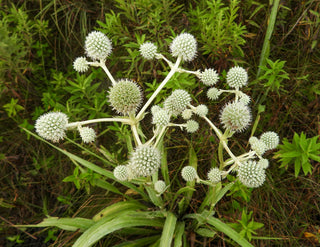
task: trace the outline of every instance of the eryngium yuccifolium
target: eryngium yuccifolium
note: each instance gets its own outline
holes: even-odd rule
[[[279,142],[279,137],[277,133],[270,131],[263,133],[260,138],[260,140],[264,142],[266,144],[267,150],[275,149],[278,146]]]
[[[77,58],[76,58],[73,64],[73,68],[78,72],[86,72],[89,68],[89,64],[88,66],[87,61],[85,57],[79,57]]]
[[[246,94],[242,93],[240,96],[239,101],[246,105],[248,105],[249,104],[251,100],[250,96],[249,96]]]
[[[186,109],[182,112],[181,116],[182,114],[183,119],[188,120],[191,118],[193,113],[191,109]]]
[[[214,88],[210,88],[207,92],[207,97],[211,100],[217,100],[221,94],[222,93],[218,88],[212,87]]]
[[[201,117],[203,117],[207,115],[208,111],[208,109],[206,105],[200,104],[202,105],[197,106],[195,110],[195,113]]]
[[[257,137],[253,136],[252,135],[249,139],[250,146],[251,145],[255,144],[254,143],[259,141],[259,139]]]
[[[166,185],[164,181],[160,180],[158,180],[154,185],[154,189],[159,193],[161,194],[165,191],[166,187]]]
[[[229,128],[234,131],[239,132],[240,132],[246,129],[249,125],[251,121],[251,115],[249,107],[240,102],[231,102],[233,103],[228,103],[222,110],[220,117],[220,119],[225,128]]]
[[[157,111],[159,111],[161,109],[163,109],[158,105],[153,105],[151,108],[151,112],[153,116]]]
[[[134,82],[130,80],[124,79],[119,81],[114,85],[112,86],[109,92],[109,101],[114,109],[120,113],[124,115],[129,115],[129,113],[134,113],[142,102],[142,95],[140,89],[140,87]]]
[[[87,35],[85,42],[85,50],[87,55],[94,60],[104,60],[111,54],[112,46],[111,42],[107,36],[101,32],[99,31],[93,31]]]
[[[240,165],[238,168],[237,173],[238,171],[237,178],[238,176],[240,182],[246,186],[250,188],[255,188],[261,186],[264,182],[266,177],[265,173],[265,169],[259,164],[255,163],[257,161],[249,160]]]
[[[160,153],[157,149],[150,146],[140,146],[136,148],[136,149],[132,154],[128,165],[134,176],[139,177],[143,176],[144,177],[149,176],[153,174],[159,169],[161,161],[161,157]]]
[[[128,178],[128,170],[127,166],[123,165],[119,165],[114,169],[113,173],[116,179],[120,180],[121,181],[126,181]]]
[[[181,56],[183,61],[191,61],[195,58],[197,50],[197,44],[196,40],[193,35],[192,35],[188,33],[183,33],[179,35],[172,41],[172,42],[170,46],[171,53],[173,57],[176,57]]]
[[[57,142],[64,139],[65,135],[65,130],[66,132],[68,122],[68,118],[66,114],[59,112],[50,112],[41,116],[36,120],[35,127],[36,132],[42,137],[53,142]]]
[[[164,127],[168,125],[170,121],[170,116],[166,110],[165,109],[161,109],[159,110],[155,113],[153,115],[153,119],[152,123],[155,124],[160,127]]]
[[[200,80],[207,86],[212,86],[216,84],[218,82],[219,78],[218,73],[213,69],[205,69],[200,75]]]
[[[96,134],[94,130],[94,129],[87,127],[80,127],[79,130],[79,132],[83,142],[86,143],[94,142],[96,138]]]
[[[198,122],[197,122],[193,120],[188,120],[186,123],[186,131],[189,133],[193,133],[197,131],[199,127],[199,126]]]
[[[258,141],[255,141],[251,143],[250,143],[251,147],[252,150],[256,152],[256,154],[260,156],[264,154],[267,149],[267,148],[264,142],[260,140],[256,140]],[[250,142],[250,140],[248,141]]]
[[[216,168],[211,168],[207,175],[208,176],[208,180],[213,183],[217,183],[221,181],[221,170],[220,172],[219,168],[218,168],[214,167]]]
[[[140,52],[142,56],[146,59],[150,60],[154,58],[156,54],[157,50],[157,46],[154,44],[150,42],[145,42],[147,43],[143,43],[140,47]]]
[[[227,77],[226,79],[227,83],[230,87],[238,89],[247,84],[248,79],[248,75],[245,69],[241,67],[237,66],[236,66],[232,68],[227,72]]]
[[[261,166],[261,167],[265,169],[269,167],[269,161],[266,159],[263,158],[259,160],[257,164]]]
[[[182,169],[181,174],[182,176],[185,181],[192,181],[198,177],[197,172],[194,167],[190,166],[186,166]]]
[[[170,113],[175,116],[176,116],[186,109],[187,105],[190,104],[191,100],[191,95],[190,97],[189,93],[184,90],[180,89],[176,89],[178,90],[173,91],[171,95],[164,101],[164,108]]]

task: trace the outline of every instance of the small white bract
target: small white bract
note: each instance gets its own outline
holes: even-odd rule
[[[211,100],[217,100],[221,94],[222,93],[218,88],[212,87],[214,88],[210,88],[207,92],[207,97]]]
[[[157,112],[153,114],[153,122],[151,123],[155,124],[160,127],[164,127],[168,125],[170,121],[170,116],[166,110],[165,109],[161,109],[157,111],[155,111]]]
[[[200,75],[200,80],[207,86],[212,86],[216,84],[218,82],[219,78],[218,73],[213,69],[205,69]]]
[[[73,68],[78,72],[85,72],[89,69],[89,65],[86,63],[88,62],[85,57],[79,57],[77,58],[76,58],[73,64]]]
[[[199,126],[198,122],[197,122],[193,120],[188,120],[186,123],[186,130],[188,133],[192,133],[196,132],[199,128]]]
[[[208,109],[206,105],[202,104],[198,106],[197,106],[195,110],[195,113],[201,117],[203,117],[207,115],[208,111]]]
[[[246,186],[250,188],[255,188],[261,186],[264,182],[266,177],[265,173],[265,169],[259,164],[255,163],[257,162],[249,159],[248,161],[241,164],[238,168],[237,173],[238,171],[237,178],[238,176],[240,182]]]
[[[223,109],[221,113],[220,119],[225,128],[228,128],[234,131],[239,132],[240,132],[246,129],[249,125],[251,121],[251,115],[249,107],[240,102],[231,102],[233,103],[228,103]]]
[[[87,35],[85,42],[85,50],[87,55],[94,60],[104,60],[110,55],[112,50],[112,46],[111,42],[107,36],[106,35],[99,31],[93,31]]]
[[[154,44],[150,42],[145,42],[147,43],[143,43],[140,47],[140,52],[142,56],[146,59],[150,60],[154,58],[156,54],[157,50],[157,46]]]
[[[149,176],[153,174],[159,169],[161,160],[161,156],[159,151],[151,146],[144,146],[144,145],[136,148],[136,149],[131,155],[128,166],[131,171],[132,171],[133,175],[137,177],[141,177],[141,176],[145,177]]]
[[[194,167],[190,166],[186,166],[182,169],[181,174],[182,176],[185,181],[192,181],[198,177],[197,172]]]
[[[183,33],[179,35],[172,41],[172,42],[170,46],[171,53],[173,57],[176,57],[181,56],[183,61],[192,61],[196,56],[197,48],[197,44],[196,40],[193,35],[192,35],[188,33]]]
[[[166,189],[166,185],[164,181],[160,180],[159,180],[154,184],[154,188],[158,193],[162,194]]]
[[[120,113],[124,115],[128,115],[135,112],[141,103],[142,101],[142,95],[140,89],[140,88],[136,83],[132,81],[127,79],[124,79],[119,81],[114,85],[110,88],[109,95],[109,100],[114,109]]]
[[[266,144],[267,150],[275,149],[279,144],[279,137],[277,133],[270,131],[263,133],[260,138],[260,140],[264,142]]]
[[[235,66],[228,71],[226,80],[228,85],[233,88],[238,89],[247,84],[248,80],[248,75],[245,69],[241,67],[237,66]]]
[[[94,129],[87,127],[80,127],[79,130],[80,135],[84,143],[87,143],[94,142],[96,138],[96,134],[94,130]]]
[[[191,100],[191,97],[187,91],[180,89],[176,89],[178,90],[173,91],[171,95],[164,101],[164,108],[171,114],[175,116],[176,116],[183,112],[182,111],[186,109],[187,105],[190,104]]]
[[[35,127],[36,132],[42,137],[53,142],[58,142],[61,140],[63,140],[66,134],[65,132],[67,128],[68,120],[68,118],[66,114],[59,112],[50,112],[41,116],[36,120]]]
[[[219,168],[215,168],[217,167],[214,168],[210,168],[212,169],[208,172],[207,177],[208,175],[208,180],[213,183],[217,183],[221,181],[221,170],[220,172]]]
[[[128,171],[127,166],[123,165],[117,165],[119,166],[115,167],[113,174],[114,174],[115,178],[121,181],[126,181],[128,178]]]

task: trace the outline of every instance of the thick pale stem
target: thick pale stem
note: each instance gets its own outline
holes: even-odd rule
[[[171,69],[171,70],[164,80],[163,81],[152,95],[140,111],[135,118],[140,119],[146,110],[155,98],[163,88],[170,79],[173,76],[177,69],[181,61],[181,57],[179,56],[175,64]]]
[[[113,77],[109,71],[105,64],[105,63],[106,62],[101,60],[99,66],[100,64],[100,67],[104,70],[108,77],[111,81],[114,86],[116,83],[115,79]]]
[[[69,129],[70,128],[77,128],[80,124],[80,126],[94,123],[105,122],[121,122],[125,124],[132,124],[132,120],[125,118],[101,118],[99,119],[95,119],[83,121],[73,122],[72,123],[68,123],[66,127]]]
[[[132,128],[133,135],[138,146],[142,145],[142,143],[139,136],[137,129],[137,125],[135,124],[133,125],[131,125],[131,130]]]

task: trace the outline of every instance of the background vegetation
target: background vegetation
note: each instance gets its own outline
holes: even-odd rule
[[[267,51],[262,54],[262,49],[272,13],[272,7],[277,1],[251,1],[158,0],[66,1],[61,0],[19,1],[9,1],[1,0],[0,5],[0,186],[0,246],[45,246],[67,246],[72,244],[77,233],[68,233],[54,229],[30,229],[22,232],[11,225],[38,223],[45,215],[58,216],[90,216],[105,206],[123,199],[111,193],[106,193],[93,185],[92,174],[79,178],[70,160],[43,143],[21,131],[20,126],[32,130],[35,119],[43,113],[54,109],[63,111],[74,120],[108,116],[113,115],[106,103],[105,93],[108,87],[105,77],[97,70],[85,75],[78,75],[72,68],[73,58],[82,55],[84,37],[93,29],[102,30],[113,42],[114,50],[107,64],[116,78],[130,77],[138,81],[148,95],[157,86],[156,82],[163,77],[163,66],[160,62],[146,63],[140,58],[138,46],[146,40],[154,41],[166,52],[173,35],[185,30],[195,35],[199,45],[199,53],[197,59],[188,65],[192,69],[204,69],[212,66],[221,73],[236,63],[248,69],[250,81],[248,92],[253,99],[254,116],[259,118],[257,133],[273,129],[284,141],[278,152],[269,156],[271,162],[266,183],[260,188],[252,191],[239,186],[216,207],[220,216],[234,223],[233,227],[240,231],[248,228],[249,220],[265,224],[262,228],[256,227],[257,236],[252,239],[254,246],[317,246],[320,242],[320,184],[319,169],[320,99],[320,46],[319,42],[320,20],[320,1],[282,1],[277,9],[274,28]],[[98,143],[87,148],[98,153],[102,145],[111,149],[107,157],[114,160],[126,160],[126,151],[121,149],[126,137],[126,128],[115,125],[107,128],[98,139]],[[216,148],[210,141],[210,134],[203,131],[192,136],[191,142],[198,157],[199,166],[209,167],[214,158],[209,153]],[[173,130],[167,141],[169,165],[180,164],[186,155],[179,146],[189,146],[182,133]],[[186,76],[169,87],[174,88],[182,84],[190,89],[201,103],[206,103],[205,94],[195,80]],[[194,238],[190,233],[190,242],[194,241],[196,246],[225,246],[224,238]],[[70,140],[58,146],[94,161],[93,157],[71,145]],[[111,246],[126,236],[118,235],[101,241],[96,246]],[[218,103],[209,103],[211,118],[215,117],[218,110]],[[241,149],[250,133],[246,133],[235,145]],[[62,182],[63,178],[74,175],[74,183]],[[266,57],[264,65],[258,68],[261,56]],[[115,129],[121,130],[116,136],[110,132]],[[73,140],[77,140],[78,136],[68,136]]]

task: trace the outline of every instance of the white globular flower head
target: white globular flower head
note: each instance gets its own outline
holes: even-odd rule
[[[260,136],[260,140],[264,142],[266,144],[267,150],[275,149],[279,144],[279,138],[278,134],[272,131],[269,131],[264,133]]]
[[[183,61],[191,61],[195,58],[197,51],[197,42],[193,35],[192,35],[188,33],[183,33],[179,35],[172,41],[172,42],[170,46],[171,53],[173,57],[176,57],[181,56]]]
[[[170,121],[170,115],[169,115],[167,110],[163,109],[161,109],[157,111],[153,114],[153,119],[152,123],[155,124],[160,127],[164,127],[168,125]]]
[[[193,113],[191,109],[185,109],[182,113],[181,115],[183,119],[188,120],[191,118]]]
[[[95,141],[96,137],[96,135],[95,130],[89,127],[79,127],[79,132],[83,142],[86,143],[90,143]]]
[[[269,166],[269,161],[266,159],[263,158],[259,160],[257,164],[261,166],[262,168],[267,169]]]
[[[205,117],[208,113],[208,109],[206,105],[202,104],[200,105],[198,105],[195,110],[195,112],[198,116],[203,117]]]
[[[158,111],[162,109],[159,105],[154,105],[151,107],[151,112],[153,116],[157,111]]]
[[[142,101],[142,94],[139,86],[134,82],[130,80],[126,79],[122,79],[112,86],[109,92],[109,101],[114,109],[120,113],[124,115],[128,115],[135,112],[141,103]]]
[[[251,122],[251,115],[250,108],[242,103],[240,102],[232,102],[225,105],[225,106],[222,110],[220,117],[220,119],[225,128],[228,128],[234,131],[239,132],[243,131],[244,130],[248,127]]]
[[[248,105],[251,101],[250,95],[249,97],[247,94],[241,93],[239,100],[240,102],[246,105]]]
[[[191,97],[189,93],[184,90],[180,89],[176,89],[178,90],[173,91],[171,95],[164,101],[164,108],[171,114],[175,116],[179,115],[183,111],[185,110],[188,104],[190,104],[191,100]]]
[[[123,165],[119,165],[114,169],[113,173],[116,179],[121,180],[119,181],[124,181],[128,180],[128,170],[127,166]]]
[[[245,69],[241,67],[237,66],[236,66],[232,68],[227,72],[227,76],[226,80],[228,85],[233,88],[238,89],[247,84],[248,80],[248,75]]]
[[[63,140],[66,134],[67,126],[68,122],[68,118],[66,114],[59,112],[49,112],[39,117],[36,121],[35,125],[35,129],[39,136],[43,137],[44,139],[49,140],[53,142],[58,142],[61,140]]]
[[[256,140],[258,141],[253,141],[253,142],[249,144],[251,145],[251,149],[256,152],[256,154],[260,156],[264,154],[267,149],[267,148],[264,142],[260,140]],[[250,138],[249,141],[250,142]]]
[[[191,166],[186,166],[181,170],[181,174],[184,180],[188,182],[188,181],[192,181],[197,178],[198,178],[197,172],[195,168]]]
[[[80,73],[86,72],[89,68],[88,62],[85,57],[79,57],[77,58],[76,58],[73,64],[73,68],[78,72],[82,72]]]
[[[94,60],[104,60],[110,55],[112,50],[112,46],[111,42],[107,36],[106,35],[99,31],[93,31],[87,35],[85,42],[85,50],[87,55]]]
[[[207,86],[211,86],[215,85],[218,81],[219,80],[219,76],[215,69],[205,69],[204,71],[200,73],[200,77],[199,77],[202,82]]]
[[[207,97],[211,100],[217,100],[221,94],[222,92],[217,88],[214,87],[210,88],[207,92]]]
[[[259,164],[257,164],[257,162],[252,160],[248,160],[240,165],[237,170],[238,173],[237,176],[238,177],[240,182],[246,186],[250,188],[255,188],[261,186],[264,182],[266,178],[265,169]]]
[[[194,120],[188,120],[186,123],[186,130],[188,133],[192,133],[196,132],[199,128],[199,126],[198,122],[197,122]]]
[[[143,43],[140,47],[140,52],[142,56],[146,59],[150,60],[154,58],[156,56],[157,50],[157,46],[154,44],[150,42],[147,42]]]
[[[164,181],[162,180],[158,180],[156,183],[155,181],[154,188],[159,194],[162,194],[166,189],[166,185]]]
[[[155,148],[151,146],[142,145],[136,148],[136,149],[131,155],[128,166],[132,172],[134,176],[139,177],[143,176],[144,178],[153,174],[159,169],[161,162],[161,156],[159,151]]]
[[[220,172],[219,168],[215,167],[216,168],[211,168],[207,175],[208,176],[208,180],[213,183],[217,183],[221,181],[221,170]]]

